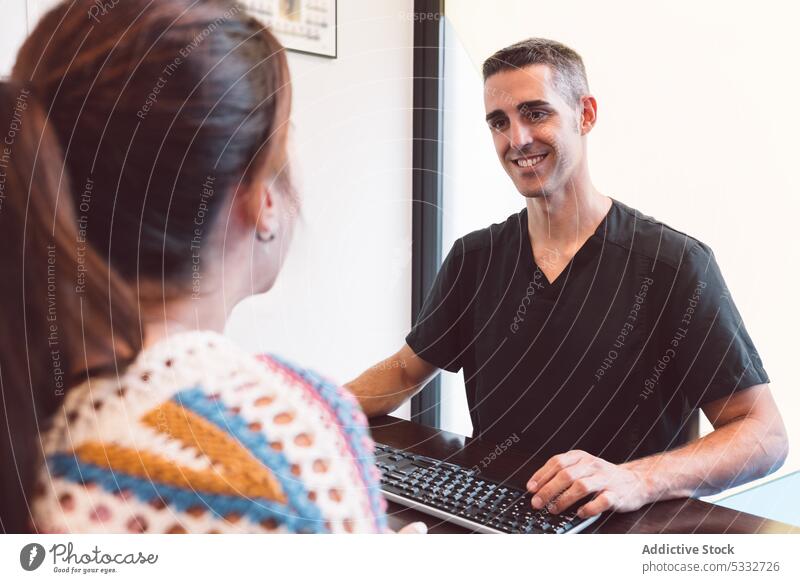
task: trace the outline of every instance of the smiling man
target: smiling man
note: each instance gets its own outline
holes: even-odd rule
[[[585,517],[607,510],[630,511],[656,500],[714,493],[774,471],[786,459],[787,439],[781,418],[770,392],[768,376],[730,295],[711,250],[701,242],[604,195],[593,186],[588,169],[587,138],[597,120],[597,100],[590,94],[582,59],[567,46],[545,39],[530,39],[498,51],[483,64],[486,119],[501,164],[525,200],[525,209],[502,222],[459,238],[445,260],[423,309],[398,353],[349,384],[369,416],[389,412],[419,390],[438,370],[463,370],[475,437],[500,442],[513,433],[527,449],[550,459],[528,481],[533,506],[558,512],[591,495],[578,513]],[[689,419],[701,408],[715,428],[702,439],[692,435]]]

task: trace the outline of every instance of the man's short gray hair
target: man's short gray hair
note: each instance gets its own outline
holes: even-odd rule
[[[572,49],[556,41],[540,38],[531,38],[513,44],[498,51],[486,60],[483,65],[483,74],[484,82],[493,75],[503,71],[520,69],[530,65],[542,64],[549,65],[554,75],[554,82],[556,87],[568,103],[572,105],[577,105],[581,97],[590,93],[584,64],[580,55]]]

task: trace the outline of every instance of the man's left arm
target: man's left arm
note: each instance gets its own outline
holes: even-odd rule
[[[553,457],[532,476],[527,486],[534,495],[533,504],[536,509],[546,506],[554,513],[562,511],[589,495],[596,496],[578,510],[581,517],[588,517],[608,510],[633,511],[648,503],[668,499],[712,494],[771,473],[781,466],[788,452],[788,442],[783,422],[767,384],[756,385],[703,405],[702,409],[714,427],[714,431],[677,449],[617,465],[576,449]]]

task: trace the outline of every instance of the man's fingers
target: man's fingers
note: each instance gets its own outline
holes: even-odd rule
[[[537,509],[541,509],[562,493],[569,489],[573,484],[577,480],[585,478],[595,471],[591,464],[587,463],[578,463],[574,465],[568,466],[561,470],[549,481],[536,491],[533,497],[532,502],[533,507]]]
[[[589,502],[578,509],[578,515],[582,518],[587,518],[596,515],[613,508],[617,497],[609,491],[606,490]]]
[[[593,493],[602,490],[605,484],[601,476],[595,474],[576,479],[568,489],[554,499],[547,507],[550,512],[554,514],[560,513],[564,511],[580,500]]]
[[[531,492],[535,492],[548,482],[559,472],[568,467],[577,463],[586,453],[580,450],[573,450],[551,457],[540,469],[535,472],[527,484],[527,489]]]

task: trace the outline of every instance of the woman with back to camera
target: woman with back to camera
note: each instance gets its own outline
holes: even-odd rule
[[[10,532],[383,532],[387,524],[364,417],[355,401],[341,388],[274,356],[250,356],[220,335],[230,310],[241,299],[271,288],[285,255],[297,206],[287,170],[286,140],[291,94],[286,55],[274,37],[232,1],[129,0],[92,19],[90,0],[63,2],[45,15],[21,49],[9,83],[0,84],[0,128],[9,130],[1,160],[0,234],[5,272],[0,284],[4,314],[0,339],[1,410],[0,529]]]

